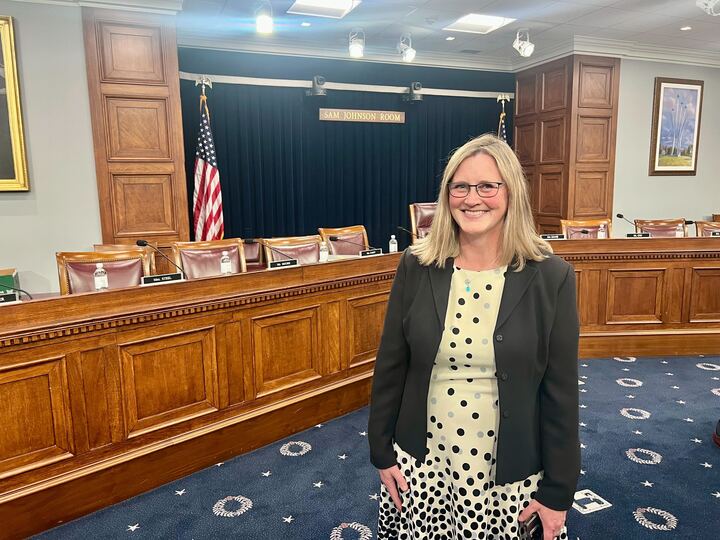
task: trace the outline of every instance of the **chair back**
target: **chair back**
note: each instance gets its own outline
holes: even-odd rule
[[[263,270],[267,268],[264,256],[264,250],[262,244],[262,239],[254,239],[254,243],[243,243],[243,249],[246,263],[246,267],[248,272]]]
[[[713,214],[712,217],[713,222],[720,222],[720,214]]]
[[[561,219],[561,230],[567,239],[601,238],[600,231],[604,230],[604,238],[611,238],[611,219],[570,220]]]
[[[361,250],[369,249],[369,244],[365,227],[362,225],[357,225],[340,228],[318,228],[321,238],[328,244],[329,254],[334,255],[358,255]],[[337,236],[338,240],[333,241],[328,238],[331,236]]]
[[[147,254],[150,261],[150,269],[149,276],[157,273],[155,257],[156,253],[151,247],[142,247],[131,244],[94,244],[92,249],[96,252],[108,252],[125,251],[129,249],[143,249]]]
[[[429,233],[433,219],[437,206],[437,202],[429,202],[427,203],[413,203],[409,205],[411,225],[411,230],[413,234],[413,244],[417,240],[425,237]]]
[[[95,291],[95,285],[94,274],[97,263],[102,263],[107,275],[109,288],[122,288],[140,285],[142,276],[151,274],[150,258],[145,248],[137,247],[128,247],[123,250],[100,252],[57,252],[56,257],[61,295]]]
[[[634,220],[636,231],[640,233],[645,232],[649,233],[651,237],[661,237],[665,238],[678,236],[678,231],[682,231],[682,236],[687,238],[687,226],[684,218],[677,218],[673,219],[644,220],[638,219]]]
[[[321,239],[320,235],[311,235],[307,236],[274,238],[263,240],[266,260],[269,262],[290,259],[297,259],[300,265],[311,264],[319,262],[319,255]],[[274,250],[271,249],[267,246],[271,246]],[[284,258],[282,254],[287,255]]]
[[[695,221],[696,233],[697,237],[704,237],[711,236],[712,231],[716,231],[720,232],[720,221]]]
[[[196,279],[221,275],[221,260],[223,251],[227,251],[231,264],[231,273],[241,273],[247,271],[244,252],[243,240],[237,238],[212,241],[184,242],[172,242],[173,255],[175,263],[183,269],[186,279]]]

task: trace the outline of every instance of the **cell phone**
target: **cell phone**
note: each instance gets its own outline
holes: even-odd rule
[[[543,530],[542,523],[537,513],[534,514],[524,522],[520,524],[519,539],[522,540],[543,540]]]

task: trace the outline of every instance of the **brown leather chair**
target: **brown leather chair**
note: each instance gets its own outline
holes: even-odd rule
[[[666,238],[671,237],[676,237],[679,227],[681,227],[683,237],[687,237],[687,226],[684,218],[677,218],[675,219],[643,220],[639,219],[634,220],[636,231],[637,233],[645,232],[650,233],[650,237],[662,237]]]
[[[695,221],[696,233],[697,237],[704,237],[711,236],[711,232],[716,231],[720,232],[720,221]]]
[[[212,241],[182,242],[172,242],[172,246],[174,262],[183,269],[186,279],[196,279],[221,275],[220,268],[220,261],[223,251],[227,251],[231,262],[232,273],[242,273],[247,271],[242,239],[236,238]]]
[[[142,276],[151,274],[150,259],[149,255],[145,248],[130,246],[123,250],[100,252],[58,252],[56,255],[61,295],[95,291],[93,274],[96,269],[96,263],[102,263],[107,273],[109,288],[120,288],[140,285]]]
[[[262,244],[262,239],[254,239],[254,242],[250,243],[244,243],[243,248],[247,270],[249,272],[259,271],[267,268],[267,264],[265,263],[264,250]]]
[[[300,265],[311,264],[319,262],[319,254],[321,239],[320,235],[308,235],[310,236],[273,238],[263,240],[265,251],[265,257],[268,262],[290,259],[297,259]],[[276,251],[274,251],[267,246],[271,246]],[[284,257],[280,253],[288,255]]]
[[[429,233],[432,222],[437,206],[437,202],[431,202],[427,203],[413,203],[409,205],[411,228],[413,235],[413,244],[417,240],[425,237]]]
[[[713,222],[720,222],[720,214],[713,214],[712,217]]]
[[[361,250],[369,249],[369,244],[366,231],[364,225],[357,225],[340,228],[318,228],[321,237],[328,244],[329,254],[334,255],[358,255]],[[328,238],[331,236],[337,236],[338,240],[332,241]]]
[[[108,252],[125,251],[129,249],[143,249],[147,254],[150,261],[150,274],[152,275],[157,273],[155,257],[156,253],[151,247],[142,247],[131,244],[94,244],[92,249],[96,252]]]
[[[610,238],[611,234],[611,219],[568,220],[560,219],[561,230],[567,239],[572,239],[599,238],[599,231],[604,228],[605,234],[604,238]]]

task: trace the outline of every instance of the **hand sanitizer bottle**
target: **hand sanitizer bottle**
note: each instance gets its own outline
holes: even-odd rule
[[[604,223],[599,225],[597,238],[600,239],[606,239],[607,237],[606,225]]]
[[[107,273],[104,267],[103,263],[96,263],[96,268],[93,274],[94,282],[94,286],[96,291],[101,291],[109,289],[108,278]]]
[[[222,255],[220,261],[220,273],[223,275],[228,275],[232,274],[232,270],[231,261],[229,256],[228,251],[222,251]]]
[[[319,251],[319,262],[324,263],[324,262],[328,262],[329,257],[329,253],[327,244],[325,241],[321,241]]]
[[[395,235],[391,235],[389,242],[388,252],[390,253],[394,253],[398,252],[398,243],[396,239]]]

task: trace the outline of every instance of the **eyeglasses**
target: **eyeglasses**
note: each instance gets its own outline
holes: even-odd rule
[[[463,182],[451,182],[449,185],[449,192],[451,196],[458,198],[464,198],[468,196],[470,192],[470,188],[474,188],[480,198],[489,198],[493,197],[498,193],[500,186],[505,184],[502,182],[484,182],[476,184],[470,184]]]

